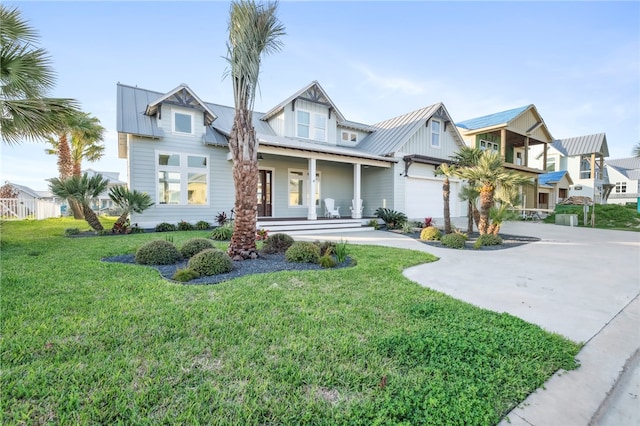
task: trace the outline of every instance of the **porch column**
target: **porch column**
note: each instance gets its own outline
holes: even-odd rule
[[[548,143],[544,143],[543,152],[543,164],[541,168],[541,169],[546,171],[547,169],[547,159],[548,147]]]
[[[594,184],[596,179],[595,168],[596,161],[595,157],[595,153],[592,153],[591,156],[590,164],[591,168],[591,178],[594,179]]]
[[[362,206],[358,202],[361,198],[361,164],[356,163],[353,165],[354,169],[354,197],[353,204],[354,202],[352,213],[352,218],[357,219],[362,218]]]
[[[501,129],[500,134],[501,141],[500,146],[500,152],[501,158],[503,162],[506,160],[506,129]]]
[[[539,181],[538,176],[537,174],[534,180],[534,193],[533,208],[540,208],[539,205]]]
[[[308,206],[308,213],[307,220],[317,220],[316,203],[315,205],[316,193],[316,158],[309,158],[308,163],[308,191],[309,195]]]
[[[528,164],[528,160],[529,142],[529,137],[527,136],[525,137],[524,148],[524,166],[526,167],[530,166]],[[546,165],[545,168],[546,170]]]

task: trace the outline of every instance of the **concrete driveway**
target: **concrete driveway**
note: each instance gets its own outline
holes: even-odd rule
[[[506,312],[585,345],[577,357],[582,365],[579,369],[554,375],[545,385],[545,389],[536,392],[508,415],[503,425],[575,425],[602,424],[619,426],[640,424],[640,369],[638,365],[640,352],[640,233],[559,226],[540,223],[507,222],[500,233],[538,237],[540,241],[509,249],[494,251],[456,250],[432,247],[398,234],[377,231],[322,233],[296,233],[295,239],[322,240],[346,240],[352,243],[382,245],[426,251],[440,257],[439,261],[410,268],[405,271],[405,276],[421,285],[447,294],[480,307],[500,312]],[[455,224],[464,230],[464,223]]]

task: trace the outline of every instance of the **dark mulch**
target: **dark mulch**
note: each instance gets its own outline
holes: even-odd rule
[[[267,254],[261,253],[259,258],[254,260],[236,261],[233,262],[233,270],[227,273],[210,276],[204,276],[182,284],[215,284],[226,281],[246,275],[271,272],[296,270],[298,271],[323,269],[319,264],[307,263],[289,262],[285,260],[284,254]],[[169,265],[153,265],[152,267],[158,270],[163,278],[171,280],[177,269],[187,268],[188,260],[184,260],[178,263]],[[103,258],[102,261],[130,264],[135,264],[135,256],[131,254],[122,255]],[[333,269],[353,266],[354,262],[348,255],[345,261],[336,265]]]
[[[484,246],[477,250],[481,250],[485,251],[490,250],[503,250],[519,246],[533,242],[540,241],[540,238],[535,237],[512,235],[499,233],[499,235],[503,241],[503,245]],[[405,234],[423,243],[430,246],[451,249],[443,245],[438,241],[423,241],[419,239],[421,233],[417,232]],[[479,237],[480,233],[473,233],[468,235],[464,250],[475,250],[474,246],[475,240]],[[458,248],[453,250],[459,250]]]

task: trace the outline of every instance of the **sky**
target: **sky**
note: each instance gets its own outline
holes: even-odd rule
[[[559,139],[605,132],[611,159],[632,156],[632,149],[640,140],[640,2],[521,1],[402,1],[285,1],[279,3],[278,16],[286,29],[282,50],[263,59],[255,110],[264,113],[316,79],[347,120],[372,124],[442,101],[455,122],[534,104],[554,138]],[[233,106],[232,84],[225,76],[230,3],[226,1],[173,2],[169,1],[57,2],[3,1],[5,7],[16,7],[40,36],[38,46],[47,50],[58,78],[51,96],[78,99],[83,110],[97,117],[106,129],[104,158],[96,163],[83,163],[83,168],[120,173],[121,180],[127,181],[126,160],[117,157],[116,86],[118,82],[165,93],[185,82],[205,102]],[[16,146],[0,144],[0,185],[6,181],[46,191],[46,179],[58,176],[56,157],[45,154],[46,143],[25,142]]]

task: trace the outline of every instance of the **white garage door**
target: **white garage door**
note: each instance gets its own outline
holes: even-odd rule
[[[442,180],[426,179],[406,177],[405,182],[405,212],[410,219],[422,219],[427,217],[440,218],[444,216],[443,210],[444,210],[442,194]],[[450,187],[450,211],[451,217],[456,217],[460,215],[460,203],[458,199],[458,194],[459,182],[451,182]]]

